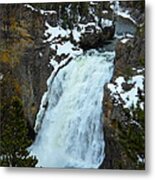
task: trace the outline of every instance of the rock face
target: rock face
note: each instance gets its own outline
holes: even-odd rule
[[[4,76],[3,81],[10,73],[12,80],[16,80],[16,84],[19,88],[19,95],[21,98],[23,103],[25,118],[28,120],[30,129],[33,128],[34,122],[35,117],[39,107],[42,95],[46,90],[46,81],[49,76],[51,72],[51,68],[48,66],[50,54],[49,45],[43,43],[43,36],[45,28],[44,23],[44,17],[37,12],[33,12],[29,9],[21,5],[1,5],[0,8],[1,13],[0,17],[1,21],[1,27],[0,31],[1,43],[0,55],[1,59],[0,64],[0,71]],[[4,15],[8,15],[5,20]]]
[[[125,41],[119,39],[116,44],[116,55],[114,73],[111,82],[104,87],[104,94],[103,105],[104,119],[105,147],[105,152],[106,156],[100,168],[111,169],[145,169],[145,128],[144,105],[144,100],[145,102],[144,93],[145,61],[145,29],[144,24],[145,10],[145,3],[141,1],[133,2],[120,2],[122,8],[128,9],[130,13],[132,18],[137,22],[136,26],[137,26],[136,32],[134,38],[130,38],[126,37]],[[131,91],[133,92],[133,89],[135,89],[137,94],[134,99],[138,98],[136,104],[129,105],[128,103],[132,98],[130,93],[124,100],[123,96]],[[143,89],[142,87],[141,91],[139,87],[136,90],[136,82],[132,82],[132,78],[142,78]],[[117,91],[112,92],[114,87]],[[124,80],[121,83],[120,80]],[[119,88],[121,89],[119,92]]]
[[[125,2],[121,1],[120,2],[121,6],[125,8],[128,8],[131,13],[131,16],[134,17],[134,18],[138,24],[143,24],[144,22],[145,17],[144,13],[145,9],[145,1],[135,1],[137,2],[131,1],[127,3],[124,1]]]
[[[46,81],[49,76],[51,71],[51,67],[48,67],[49,61],[49,47],[46,45],[40,44],[40,49],[42,54],[43,54],[40,58],[37,48],[31,49],[27,49],[21,60],[21,64],[17,66],[16,73],[20,73],[19,81],[21,84],[22,94],[22,98],[24,103],[25,111],[24,111],[30,123],[30,126],[33,127],[34,123],[35,116],[38,110],[41,99],[43,94],[46,90]]]
[[[132,106],[131,108],[124,107],[125,103],[118,91],[119,103],[117,98],[111,94],[108,84],[104,88],[103,112],[104,110],[104,127],[106,146],[105,147],[106,156],[101,168],[111,169],[144,169],[145,163],[142,159],[145,157],[144,147],[137,143],[142,142],[144,145],[144,118],[141,119],[137,113],[137,122],[133,121],[133,114],[136,114],[138,110],[132,110]],[[128,83],[127,79],[128,80],[134,77],[139,76],[144,76],[144,61],[145,53],[144,46],[145,48],[144,27],[138,29],[136,34],[133,40],[130,40],[124,44],[118,41],[116,48],[116,55],[115,68],[113,78],[110,83],[116,85],[116,80],[119,77],[124,77],[126,81],[122,84],[122,88],[125,92],[129,92],[133,88],[135,87],[135,83]],[[140,99],[139,102],[144,102],[144,97],[142,98],[139,96]],[[124,131],[132,134],[128,137]],[[144,110],[140,110],[141,112],[141,116],[143,116]],[[139,156],[143,157],[140,161],[138,158]],[[144,88],[141,93],[144,94]],[[138,141],[134,140],[139,137]],[[134,132],[137,131],[135,136]],[[137,126],[140,126],[139,130]],[[141,135],[141,131],[143,132]],[[138,146],[135,148],[133,147]],[[137,70],[140,69],[140,71]]]

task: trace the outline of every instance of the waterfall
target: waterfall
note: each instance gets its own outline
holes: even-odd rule
[[[113,62],[115,55],[114,51],[99,52],[95,50],[91,50],[84,54],[77,57],[72,60],[58,72],[51,82],[51,76],[48,81],[48,89],[43,98],[41,107],[38,113],[40,117],[36,121],[40,128],[35,141],[29,149],[32,155],[36,156],[38,160],[37,167],[69,168],[98,168],[103,161],[104,157],[104,145],[102,108],[103,94],[103,90],[104,84],[110,81],[113,71]],[[46,109],[44,104],[43,102],[46,102]]]

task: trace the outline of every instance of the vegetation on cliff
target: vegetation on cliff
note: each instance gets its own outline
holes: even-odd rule
[[[107,156],[104,166],[111,168],[113,167],[117,169],[137,169],[141,170],[145,169],[145,52],[144,48],[145,46],[145,42],[144,25],[138,28],[134,38],[125,43],[118,42],[116,48],[116,59],[114,75],[112,81],[105,87],[104,108],[105,131],[107,147],[106,145]],[[111,157],[112,152],[116,152],[116,156],[112,155]]]
[[[1,92],[0,101],[0,129],[1,127],[0,136],[0,166],[15,167],[34,167],[37,162],[36,158],[29,156],[29,151],[28,153],[27,149],[30,145],[32,142],[28,136],[28,131],[27,122],[25,119],[23,111],[23,105],[22,101],[20,97],[20,87],[16,81],[9,75],[8,74],[5,78],[0,81]]]

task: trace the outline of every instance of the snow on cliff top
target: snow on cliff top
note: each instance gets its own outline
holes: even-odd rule
[[[143,92],[144,88],[144,83],[143,85],[144,80],[144,76],[142,75],[135,75],[137,76],[133,76],[130,80],[126,81],[123,76],[120,76],[116,79],[114,83],[110,83],[109,82],[108,87],[110,91],[111,96],[116,100],[118,104],[119,104],[123,103],[121,102],[123,99],[124,104],[124,108],[128,108],[130,109],[134,104],[134,107],[137,107],[137,103],[139,99],[138,94],[138,89],[142,90]],[[132,84],[133,86],[130,90],[126,91],[123,89],[122,85],[123,83]],[[144,107],[144,103],[140,103],[140,107],[143,111]]]

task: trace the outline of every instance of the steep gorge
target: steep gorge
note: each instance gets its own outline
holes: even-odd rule
[[[22,99],[25,117],[29,125],[29,133],[31,138],[35,139],[35,133],[33,129],[39,110],[43,94],[48,90],[46,82],[54,68],[64,60],[68,58],[73,59],[83,53],[80,48],[84,48],[84,54],[86,50],[94,48],[100,52],[105,50],[112,51],[116,48],[116,53],[114,75],[111,82],[114,84],[118,77],[123,76],[127,79],[124,85],[126,90],[130,90],[127,80],[131,77],[137,75],[137,71],[144,75],[143,67],[145,63],[144,58],[144,15],[143,2],[138,4],[130,3],[127,5],[121,2],[121,6],[130,11],[131,16],[127,15],[126,11],[121,12],[124,16],[119,15],[120,11],[117,2],[112,9],[111,4],[102,2],[101,4],[90,3],[77,4],[73,5],[68,3],[51,5],[49,10],[49,4],[39,4],[25,5],[27,4],[0,5],[0,56],[0,82],[2,87],[1,98],[1,103],[5,102],[10,96],[18,96]],[[120,132],[128,131],[125,125],[126,122],[130,124],[129,110],[124,110],[122,106],[124,102],[118,106],[115,106],[115,100],[111,95],[107,85],[105,86],[103,103],[104,121],[105,147],[105,159],[100,168],[125,169],[144,168],[143,163],[138,164],[143,158],[144,152],[140,152],[141,159],[137,162],[137,151],[136,149],[134,157],[130,157],[130,153],[126,150],[129,147],[123,147],[119,133]],[[136,21],[140,26],[135,28],[136,33],[134,38],[130,33],[130,29]],[[114,20],[118,34],[114,33]],[[55,59],[55,63],[51,63],[51,59]],[[121,121],[121,129],[118,128]],[[101,21],[104,19],[108,19],[108,21]],[[46,102],[44,108],[48,107]],[[126,29],[122,28],[127,24]],[[119,23],[123,21],[123,26]],[[79,21],[78,16],[82,18]],[[103,28],[100,23],[104,24]],[[93,14],[90,10],[94,10]],[[57,15],[55,12],[59,12]],[[86,167],[84,165],[80,167]]]

